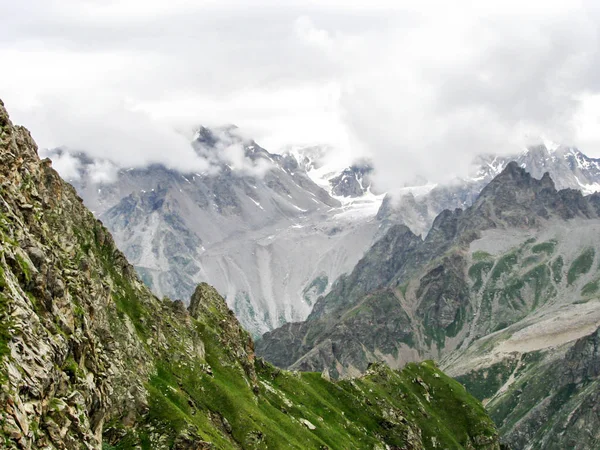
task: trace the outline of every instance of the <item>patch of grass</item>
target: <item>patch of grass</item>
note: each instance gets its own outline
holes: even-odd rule
[[[550,256],[554,253],[557,242],[555,240],[551,240],[551,241],[544,242],[533,246],[531,250],[532,250],[533,253],[537,254],[541,253],[545,253]]]
[[[6,275],[4,270],[2,266],[0,264],[0,292],[5,290],[4,289],[6,288],[7,284],[6,279]],[[0,252],[0,259],[2,255]]]
[[[509,273],[512,269],[518,262],[518,256],[516,252],[512,252],[502,256],[496,263],[492,271],[491,276],[491,280],[495,281],[499,280],[503,274]]]
[[[406,282],[399,286],[398,288],[402,294],[403,297],[406,298],[406,294],[408,286],[408,282]]]
[[[524,303],[521,292],[525,284],[523,280],[516,278],[507,283],[503,289],[499,290],[499,295],[498,297],[500,304],[510,307],[515,310],[519,310]]]
[[[471,394],[480,400],[483,400],[492,397],[505,383],[508,379],[510,375],[515,369],[517,364],[517,360],[513,358],[509,358],[485,368],[474,371],[456,378],[459,382],[463,384]]]
[[[474,261],[479,261],[493,259],[493,257],[490,253],[483,251],[475,251],[472,255],[473,262]]]
[[[543,259],[541,255],[531,255],[525,258],[522,263],[521,266],[523,267],[527,267],[535,264],[539,264]]]
[[[18,253],[16,253],[15,256],[19,267],[26,283],[27,283],[31,282],[32,276],[32,272],[30,267],[27,261]]]
[[[580,276],[585,274],[589,272],[593,264],[595,253],[594,248],[588,248],[581,253],[572,263],[567,274],[567,284],[572,285]]]
[[[562,256],[558,256],[552,263],[551,266],[553,278],[554,282],[558,284],[562,281],[563,275],[562,270],[563,272],[564,262]]]
[[[523,277],[523,280],[533,288],[534,292],[534,302],[531,309],[537,308],[542,300],[547,300],[550,295],[554,292],[554,288],[551,284],[551,272],[546,264],[540,264],[526,273]]]
[[[597,293],[599,289],[600,285],[600,279],[596,279],[596,280],[590,282],[583,286],[582,290],[581,291],[581,295],[585,297],[591,296]]]
[[[84,377],[83,371],[80,368],[76,361],[71,356],[67,358],[61,369],[70,377],[73,382],[78,378]]]
[[[470,278],[473,282],[473,288],[475,291],[479,291],[483,284],[483,278],[492,268],[494,264],[492,261],[480,261],[469,268],[468,274]]]
[[[10,355],[10,350],[8,344],[12,337],[10,330],[12,324],[12,320],[10,318],[8,307],[8,298],[0,291],[0,362],[6,357]]]

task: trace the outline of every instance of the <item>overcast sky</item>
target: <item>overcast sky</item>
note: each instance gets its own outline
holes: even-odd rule
[[[338,0],[271,1],[127,0],[22,0],[3,3],[0,18],[0,93],[14,122],[28,126],[41,147],[65,145],[110,158],[125,166],[159,161],[178,168],[202,167],[187,144],[194,125],[236,124],[270,151],[297,144],[331,144],[349,159],[365,154],[372,157],[383,181],[392,187],[419,173],[434,181],[465,171],[474,154],[485,152],[515,152],[542,138],[579,147],[587,154],[600,157],[600,8],[597,1],[422,1],[418,2]]]

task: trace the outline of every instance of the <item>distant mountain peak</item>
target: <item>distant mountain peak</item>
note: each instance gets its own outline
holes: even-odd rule
[[[230,124],[214,127],[207,127],[202,125],[198,126],[194,134],[192,141],[213,147],[219,142],[224,140],[225,137],[227,141],[241,141],[243,140],[239,134],[239,128],[235,125]]]

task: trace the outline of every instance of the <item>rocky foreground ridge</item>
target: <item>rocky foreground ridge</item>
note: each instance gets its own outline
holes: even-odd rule
[[[219,294],[207,284],[198,285],[187,310],[182,303],[156,298],[141,282],[102,224],[86,209],[72,187],[59,177],[48,160],[40,161],[34,141],[26,129],[12,125],[0,101],[0,447],[12,449],[164,449],[345,448],[462,448],[499,449],[496,429],[479,402],[430,362],[409,365],[401,372],[373,364],[362,378],[335,383],[318,373],[299,373],[280,370],[255,357],[253,341],[240,325]]]

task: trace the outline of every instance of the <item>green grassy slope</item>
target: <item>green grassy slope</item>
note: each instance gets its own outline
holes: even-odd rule
[[[211,303],[197,317],[190,319],[205,347],[204,357],[182,361],[177,353],[178,342],[170,342],[171,351],[156,359],[156,374],[148,380],[149,410],[140,426],[128,430],[117,423],[108,425],[106,448],[126,449],[135,444],[148,449],[155,448],[157,439],[162,439],[167,446],[171,446],[186,433],[221,448],[320,449],[383,448],[387,445],[398,448],[497,448],[497,433],[481,404],[457,382],[443,374],[432,361],[408,365],[403,371],[394,371],[383,365],[373,365],[362,378],[332,382],[318,373],[305,373],[280,370],[246,352],[240,360],[241,348],[249,338],[226,308],[224,301],[209,286],[199,286]]]

